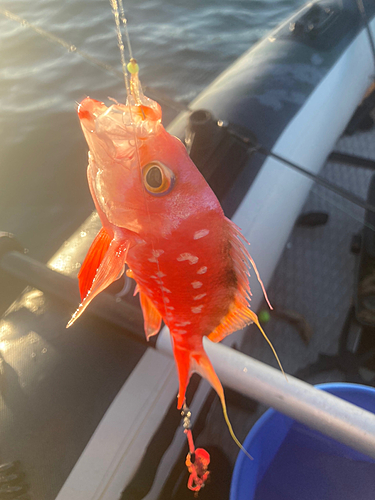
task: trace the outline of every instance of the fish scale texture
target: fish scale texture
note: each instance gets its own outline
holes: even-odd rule
[[[293,374],[298,370],[317,360],[319,352],[334,355],[337,351],[339,337],[352,299],[356,261],[356,257],[350,252],[351,242],[353,234],[360,232],[363,226],[364,210],[343,199],[339,196],[315,184],[312,188],[303,209],[302,214],[313,211],[320,211],[329,213],[329,219],[326,225],[318,227],[295,227],[290,237],[267,290],[272,304],[278,308],[295,311],[304,317],[314,331],[308,347],[303,341],[295,328],[284,321],[272,318],[265,326],[266,332],[274,345],[286,372]],[[366,199],[369,182],[373,172],[366,169],[327,162],[321,171],[321,176],[361,197]],[[198,440],[198,445],[203,446],[213,440],[225,449],[233,465],[239,451],[226,431],[219,401],[215,399],[208,415],[206,428]],[[375,160],[375,129],[371,131],[343,137],[336,144],[335,151],[356,155]],[[276,368],[277,365],[272,353],[253,324],[248,330],[242,347],[242,351]],[[229,414],[238,439],[243,440],[254,423],[267,408],[261,406],[252,414],[229,405]],[[343,380],[343,376],[338,370],[327,373],[323,373],[308,381],[315,383]]]

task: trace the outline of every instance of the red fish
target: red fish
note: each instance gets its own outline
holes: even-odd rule
[[[227,422],[223,388],[203,347],[203,336],[215,342],[253,322],[260,327],[256,314],[249,308],[250,292],[248,280],[250,261],[259,276],[245,245],[239,229],[226,217],[214,193],[189,157],[183,144],[165,130],[161,122],[161,107],[142,93],[137,73],[131,75],[131,94],[126,105],[114,104],[108,108],[101,102],[88,98],[84,99],[78,107],[78,114],[89,149],[88,181],[92,196],[103,226],[91,246],[79,274],[79,284],[82,302],[68,325],[74,322],[96,295],[121,276],[126,263],[129,268],[128,273],[136,282],[144,318],[144,326],[147,339],[159,332],[163,320],[170,330],[179,381],[178,409],[183,405],[187,386],[192,372],[198,372],[210,382],[220,397]]]

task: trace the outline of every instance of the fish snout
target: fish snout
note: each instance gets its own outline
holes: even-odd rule
[[[96,117],[103,113],[107,108],[104,103],[86,96],[78,106],[77,111],[81,123],[87,125],[85,126],[92,125],[94,122]]]

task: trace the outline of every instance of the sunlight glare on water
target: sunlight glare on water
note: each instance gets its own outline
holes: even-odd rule
[[[30,250],[32,256],[46,260],[79,225],[93,208],[86,181],[87,150],[76,115],[76,104],[88,95],[97,99],[107,101],[108,95],[122,101],[126,98],[123,80],[88,63],[77,55],[41,36],[28,27],[0,15],[0,135],[1,139],[0,176],[0,230],[13,232]],[[178,101],[189,102],[232,62],[260,38],[304,3],[300,0],[205,1],[191,0],[140,0],[136,2],[124,2],[133,52],[140,65],[141,81]],[[121,65],[111,8],[107,0],[36,0],[32,2],[21,0],[3,1],[1,7],[52,33],[96,58],[119,69]]]

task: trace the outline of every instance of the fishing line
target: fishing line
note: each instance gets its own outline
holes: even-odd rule
[[[312,190],[311,192],[312,194],[317,196],[328,203],[336,208],[340,211],[345,214],[352,219],[360,223],[361,225],[366,227],[375,232],[375,226],[367,222],[367,221],[360,217],[355,215],[344,207],[343,205],[336,202],[331,198],[316,190]]]
[[[375,206],[369,203],[364,199],[341,187],[329,181],[319,174],[313,173],[305,168],[300,166],[284,157],[273,152],[252,139],[253,134],[249,131],[247,137],[237,132],[235,128],[229,124],[227,127],[228,132],[246,145],[250,152],[257,152],[267,157],[273,158],[293,169],[334,193],[356,205],[370,212],[375,213]]]
[[[136,159],[139,167],[139,171],[141,178],[142,191],[144,196],[145,204],[150,224],[152,223],[152,219],[147,200],[146,188],[143,182],[142,175],[142,165],[141,165],[139,149],[136,133],[136,124],[133,118],[132,111],[131,96],[136,101],[136,105],[142,105],[141,96],[139,91],[141,86],[138,77],[138,71],[131,71],[131,79],[135,79],[135,83],[127,86],[127,103],[133,130],[136,155]],[[124,46],[122,37],[121,26],[119,22],[119,3],[123,13],[122,0],[110,0],[111,5],[115,16],[116,27],[119,47],[121,52],[125,81],[128,82],[128,76],[127,72],[129,67],[126,63],[124,52]],[[234,432],[227,413],[224,394],[223,390],[219,381],[222,393],[218,392],[222,403],[224,418],[232,438],[239,448],[251,459],[252,458],[245,449],[236,436]],[[161,281],[160,289],[165,316],[168,320],[169,313],[167,309],[167,302]],[[158,270],[158,274],[161,274],[159,262],[159,256],[155,250],[153,239],[150,239],[153,254],[155,258],[156,266]],[[270,344],[282,371],[284,372],[276,353],[272,345],[266,336],[258,323],[258,326],[269,344]],[[125,14],[121,14],[124,19],[123,25],[127,35],[127,39],[129,39]],[[135,59],[131,58],[130,63],[136,63]],[[131,53],[131,49],[128,45],[129,53]]]
[[[43,37],[66,48],[69,52],[78,54],[82,58],[91,64],[117,77],[124,78],[126,88],[129,84],[125,82],[128,80],[126,68],[126,61],[123,60],[123,53],[121,56],[122,68],[122,72],[90,55],[86,52],[77,48],[76,46],[53,34],[31,23],[10,11],[0,7],[0,13],[6,17],[17,22],[22,25],[31,29]],[[294,169],[347,200],[371,212],[375,212],[375,207],[346,190],[335,185],[317,174],[314,174],[282,157],[271,152],[265,148],[259,147],[258,151],[264,155],[273,157],[284,163]],[[187,105],[181,104],[171,100],[155,90],[148,88],[148,92],[151,98],[161,102],[173,109],[177,111],[188,111],[191,109]],[[370,39],[370,44],[373,51],[375,61],[375,49],[373,39],[368,24],[362,1],[358,0],[358,7],[363,17]],[[120,8],[117,12],[117,18],[114,10],[115,19],[117,23],[120,16],[121,21],[125,27],[127,26],[127,22],[121,1]],[[125,32],[130,57],[132,57],[132,51],[129,36],[126,28]],[[112,6],[116,4],[115,0],[110,0]],[[234,134],[240,139],[244,140],[244,138]],[[120,44],[124,47],[122,40]]]
[[[320,175],[319,174],[315,174],[304,168],[292,162],[281,156],[266,149],[261,146],[255,149],[260,153],[278,160],[283,163],[319,184],[343,198],[360,207],[368,211],[375,213],[375,206],[369,203],[365,200],[358,196],[344,189],[329,181]]]
[[[129,55],[130,60],[134,58],[133,57],[130,40],[129,34],[127,26],[127,18],[125,17],[125,13],[123,5],[122,0],[119,0],[120,12],[121,20],[124,27],[125,34],[126,38]]]
[[[29,22],[25,19],[7,10],[0,7],[0,13],[6,17],[17,22],[23,26],[31,29],[38,34],[52,42],[56,43],[67,49],[69,51],[77,54],[91,64],[100,68],[101,69],[106,71],[117,77],[122,77],[123,76],[122,72],[103,62],[92,56],[86,52],[79,49],[74,45],[59,37]]]
[[[124,79],[123,72],[105,63],[86,52],[78,48],[74,45],[42,28],[35,25],[6,9],[0,8],[0,13],[9,19],[17,22],[22,26],[29,28],[44,38],[65,48],[71,53],[75,53],[87,62],[96,67],[118,78]],[[145,85],[144,87],[151,98],[178,112],[185,111],[189,111],[188,105],[184,103],[179,103],[169,98],[159,91]]]
[[[122,0],[110,0],[115,19],[118,43],[121,54],[122,67],[126,84],[127,98],[127,102],[132,128],[136,159],[138,166],[141,186],[148,219],[150,224],[152,224],[152,219],[147,199],[147,193],[143,182],[142,173],[142,167],[140,159],[139,147],[136,132],[136,125],[133,116],[131,99],[135,99],[135,105],[142,105],[139,89],[141,85],[138,78],[138,67],[135,59],[131,57],[130,62],[134,67],[136,71],[132,72],[130,78],[136,79],[135,84],[129,83],[129,78],[128,71],[129,65],[126,64],[125,51],[122,35],[119,12],[121,12],[121,18],[127,42],[129,57],[132,53],[126,20]],[[158,256],[153,241],[151,241],[152,252],[156,262],[157,272],[161,274]],[[160,289],[165,315],[168,318],[167,303],[166,298],[162,285]]]
[[[124,73],[92,56],[86,52],[69,43],[63,39],[35,25],[6,9],[0,8],[0,13],[6,17],[17,22],[22,25],[31,29],[43,37],[66,48],[70,53],[75,53],[91,64],[117,77],[125,78]],[[359,197],[354,195],[348,191],[328,181],[317,174],[314,174],[282,157],[271,152],[265,148],[259,146],[258,151],[262,154],[273,157],[284,163],[288,166],[294,169],[347,200],[360,207],[371,212],[375,213],[375,207]],[[188,105],[176,102],[168,98],[158,91],[145,86],[150,97],[177,111],[191,111]],[[362,15],[368,34],[370,41],[370,45],[373,52],[375,62],[375,50],[374,41],[368,23],[362,0],[357,0],[357,5]],[[127,23],[123,7],[120,7],[122,24],[126,25]],[[127,44],[129,49],[129,53],[132,54],[128,33],[126,29]],[[235,135],[249,146],[249,141],[235,133]]]
[[[125,58],[125,53],[123,41],[121,31],[120,19],[118,5],[117,0],[110,0],[110,2],[115,20],[118,45],[120,52],[122,68],[122,71],[124,79],[127,96],[129,99],[131,94],[130,92],[129,80],[127,68],[127,64]]]

